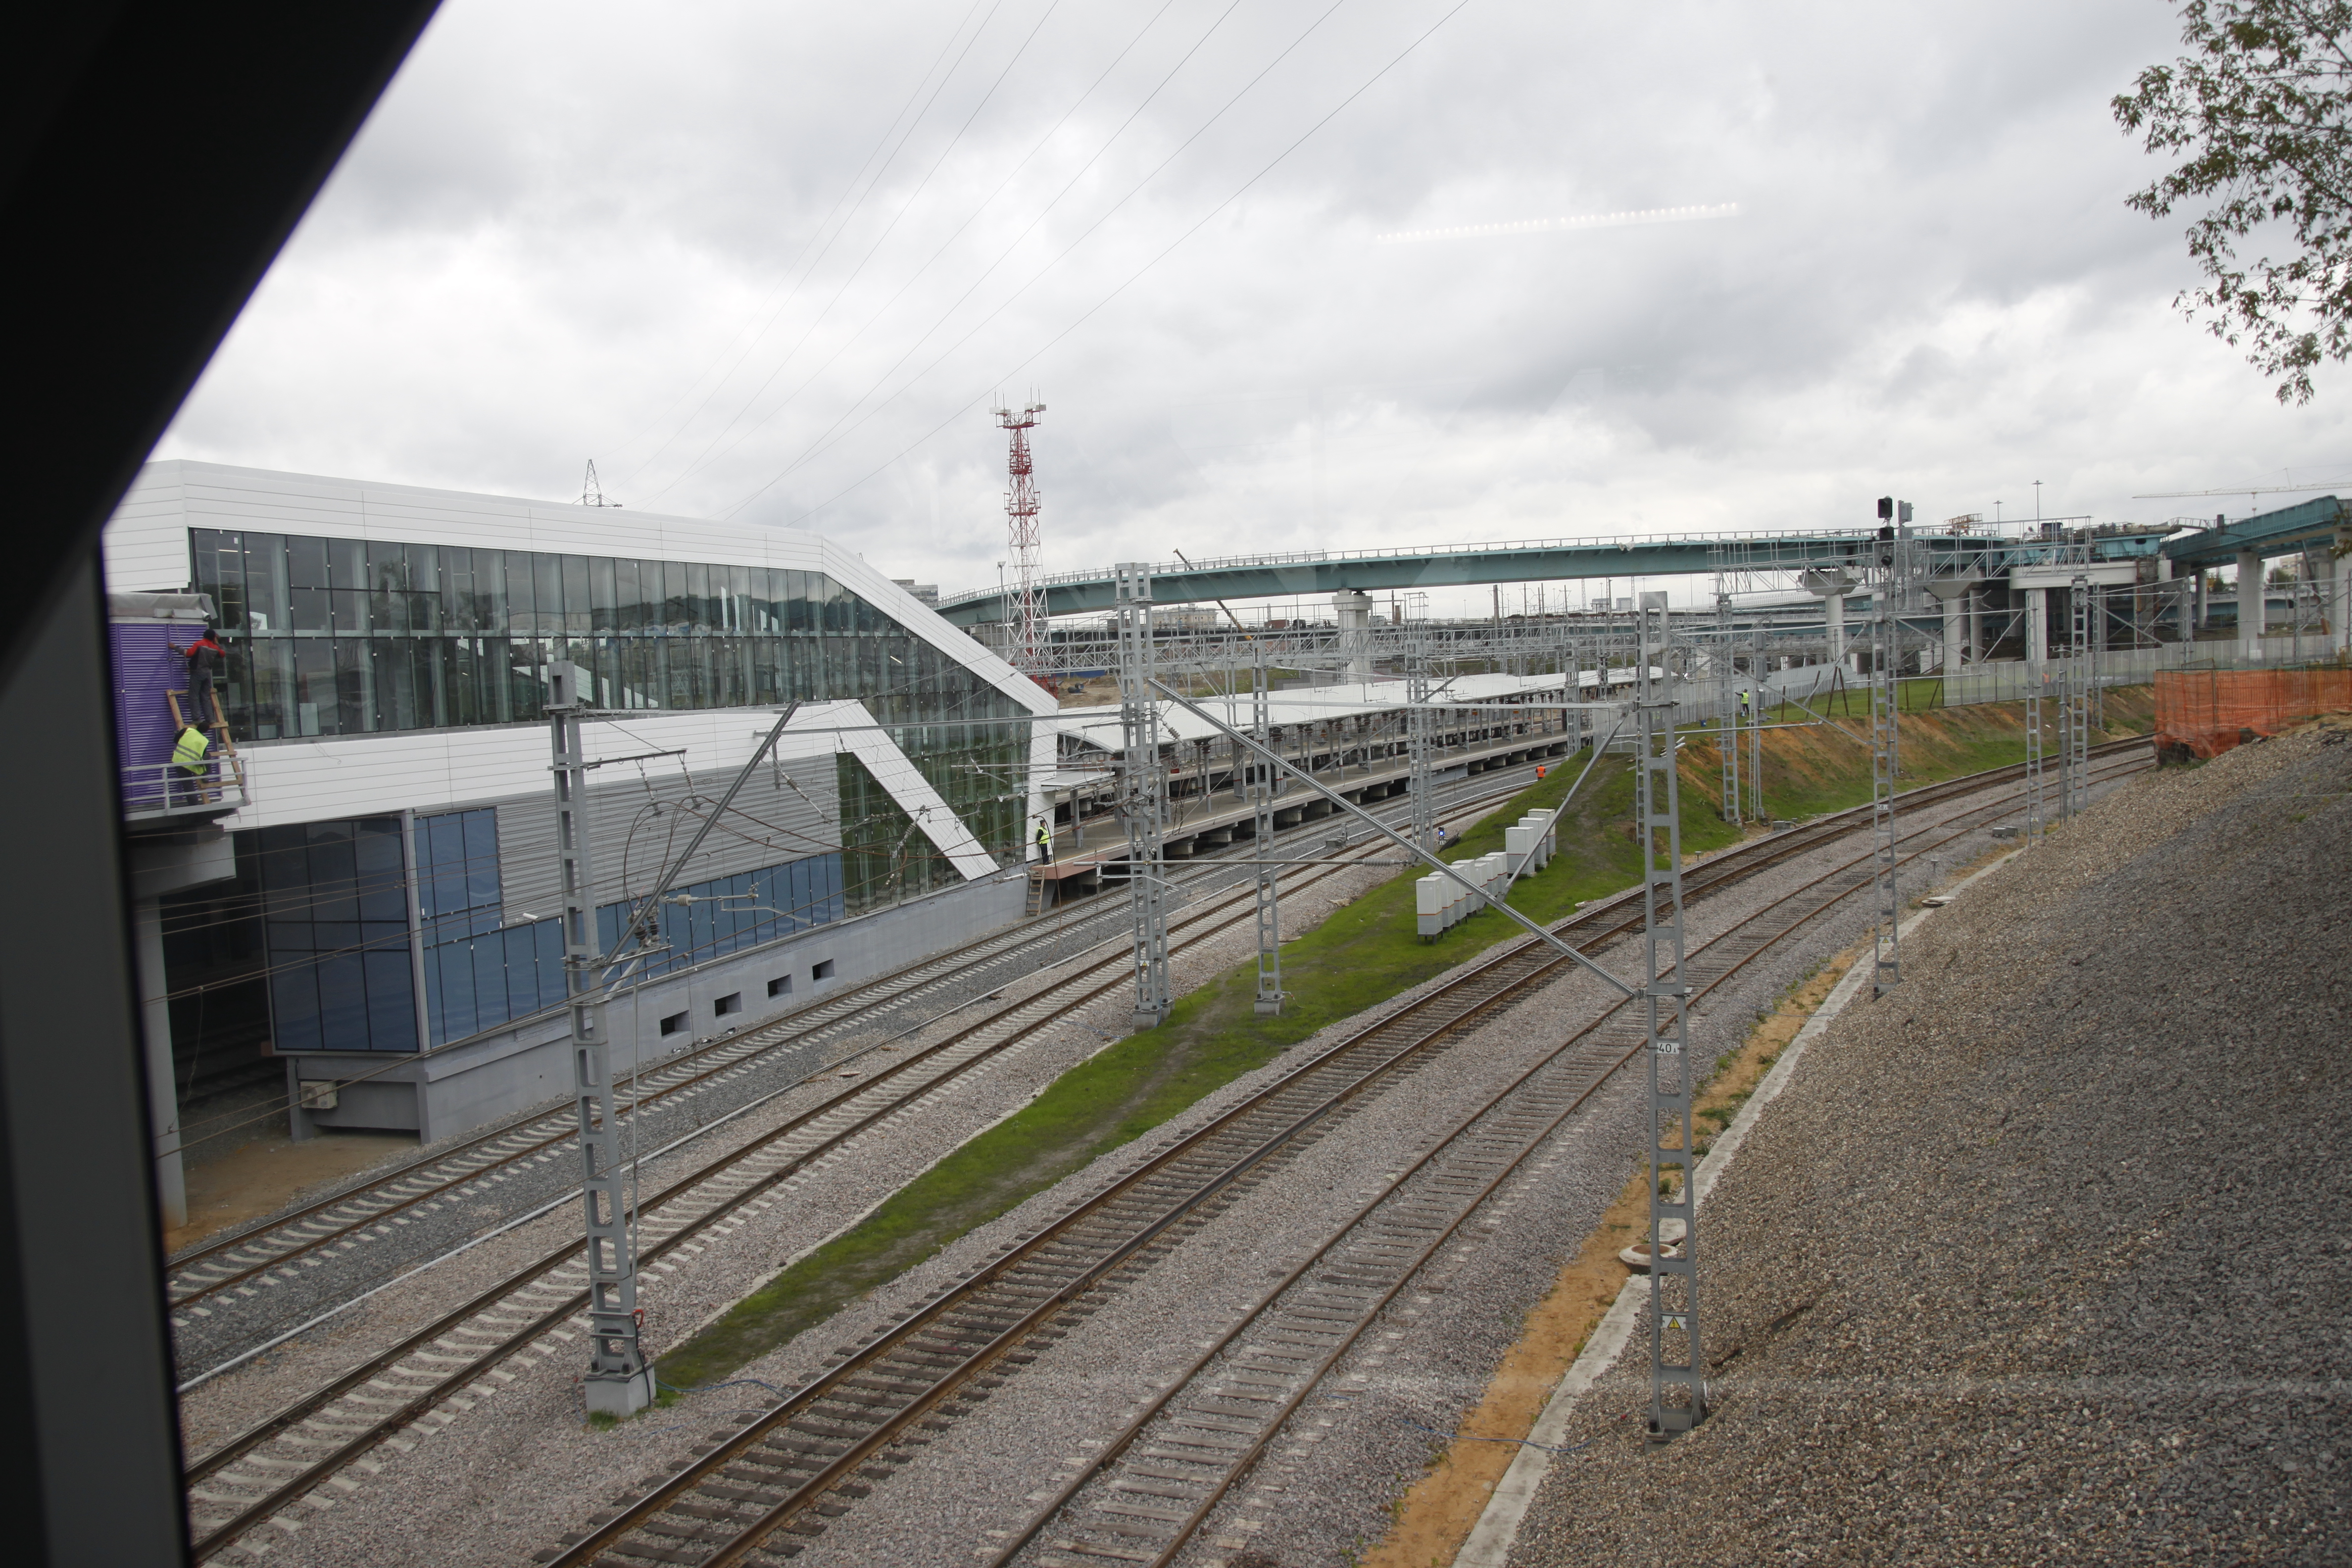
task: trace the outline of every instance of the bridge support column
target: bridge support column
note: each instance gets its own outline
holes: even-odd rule
[[[2265,616],[2263,558],[2255,549],[2241,549],[2237,556],[2238,637],[2243,660],[2250,665],[2260,661]]]
[[[1340,647],[1349,675],[1358,680],[1369,680],[1373,674],[1369,637],[1370,601],[1369,595],[1358,590],[1342,590],[1333,595]]]
[[[1965,616],[1973,600],[1974,582],[1962,580],[1930,579],[1925,585],[1942,603],[1943,616],[1941,663],[1942,673],[1948,676],[1959,669],[1963,661]]]
[[[1827,661],[1832,664],[1843,663],[1847,653],[1844,627],[1844,595],[1856,583],[1853,574],[1842,569],[1805,571],[1800,577],[1801,586],[1822,600],[1827,646]]]

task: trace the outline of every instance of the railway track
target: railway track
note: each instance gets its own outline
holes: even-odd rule
[[[1197,1129],[860,1346],[740,1430],[721,1434],[686,1468],[543,1560],[559,1568],[685,1563],[706,1568],[785,1558],[895,1468],[893,1446],[975,1406],[997,1382],[1098,1304],[1088,1297],[1150,1265],[1376,1090],[1427,1066],[1449,1039],[1559,975],[1570,961],[1528,938],[1507,946],[1447,984],[1325,1050]],[[1052,1542],[1060,1564],[1170,1561],[1260,1454],[1282,1423],[1415,1272],[1550,1132],[1642,1047],[1631,1009],[1615,1005],[1472,1117],[1291,1275],[1180,1383],[1199,1403],[1158,1400],[1020,1536],[993,1555],[1007,1563],[1075,1501],[1087,1510]],[[1872,879],[1873,856],[1859,855],[1685,957],[1696,987],[1712,988]],[[1685,873],[1685,900],[1696,900],[1869,825],[1867,809],[1731,850]],[[1623,894],[1554,925],[1586,952],[1641,927],[1638,898]],[[2013,767],[1911,793],[1908,810],[2007,785],[2023,773]],[[2016,807],[2006,798],[1906,836],[1947,842]],[[1291,1331],[1228,1356],[1237,1338],[1277,1310]]]
[[[586,1277],[577,1241],[569,1240],[194,1462],[184,1472],[196,1557],[208,1558],[367,1454],[498,1368],[584,1310]],[[1034,1035],[1039,1029],[1129,982],[1129,958],[1123,947],[1093,960],[1033,996],[1005,1004],[902,1056],[639,1202],[640,1266],[692,1251],[700,1237],[727,1225],[748,1205],[766,1205],[818,1162],[912,1109],[940,1089]],[[1171,922],[1171,951],[1181,952],[1255,918],[1255,889],[1222,896]],[[1339,873],[1385,847],[1376,840],[1359,846],[1355,856],[1285,878],[1287,896]],[[1452,807],[1456,818],[1487,808],[1484,795]]]
[[[326,1251],[348,1251],[394,1234],[386,1228],[418,1208],[474,1201],[525,1165],[545,1165],[576,1152],[576,1127],[568,1103],[562,1110],[518,1117],[458,1146],[368,1178],[367,1183],[185,1252],[171,1263],[166,1288],[177,1327],[188,1324],[182,1313],[210,1316],[205,1300],[230,1291],[250,1298],[267,1284],[298,1281],[296,1270]],[[1112,934],[1088,935],[1095,926],[1124,928],[1124,903],[1046,928],[1034,921],[874,980],[758,1029],[672,1058],[637,1076],[624,1112],[722,1087],[750,1075],[780,1052],[837,1043],[905,1022],[905,1016],[959,993],[975,993],[1034,972],[1042,959],[1055,963],[1081,953]],[[1513,782],[1445,803],[1444,809],[1459,816],[1525,786],[1528,764],[1488,776]],[[1182,885],[1197,885],[1234,872],[1229,862],[1207,860],[1180,874]],[[826,1063],[814,1077],[838,1069],[854,1053]],[[1303,823],[1285,833],[1314,830]]]

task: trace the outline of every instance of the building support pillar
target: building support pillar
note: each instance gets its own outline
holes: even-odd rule
[[[2237,594],[2239,623],[2238,632],[2242,658],[2250,665],[2260,662],[2266,611],[2262,555],[2250,548],[2237,552]]]
[[[163,1226],[167,1232],[185,1226],[188,1216],[170,1014],[160,898],[138,898],[132,907],[137,984],[142,1009],[152,1137],[153,1177]]]

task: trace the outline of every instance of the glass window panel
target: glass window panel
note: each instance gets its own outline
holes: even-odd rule
[[[324,541],[328,563],[328,579],[321,585],[342,590],[364,591],[368,585],[365,555],[366,545],[364,541],[334,539]]]
[[[686,596],[687,624],[697,629],[714,628],[717,623],[712,598],[710,569],[706,563],[688,563],[685,566],[687,586]]]
[[[618,629],[617,568],[619,563],[610,558],[596,558],[589,563],[590,586],[590,601],[593,606],[592,630],[600,634],[609,634]]]
[[[504,987],[507,1000],[507,1015],[509,1019],[537,1010],[537,983],[534,932],[530,922],[505,927],[499,935],[503,950]]]
[[[786,570],[783,574],[785,581],[784,609],[785,629],[788,634],[807,634],[814,629],[808,582],[809,574],[796,570]]]
[[[370,596],[364,589],[337,588],[329,592],[330,629],[340,637],[365,637],[370,629]]]
[[[338,637],[331,642],[334,658],[335,732],[348,735],[366,732],[376,728],[376,706],[374,699],[374,661],[370,643],[363,638]]]
[[[282,633],[289,629],[286,541],[277,534],[248,533],[245,535],[245,605],[248,629],[256,635]]]
[[[415,1017],[413,967],[404,931],[398,936],[396,948],[390,938],[374,944],[362,957],[365,975],[370,1048],[377,1050],[414,1050],[416,1045]]]
[[[398,818],[365,818],[354,824],[352,842],[360,919],[373,921],[398,921],[406,924],[406,902],[401,827]]]
[[[614,562],[615,579],[615,630],[626,633],[637,633],[646,627],[646,616],[640,584],[639,563],[626,559]]]
[[[417,633],[434,633],[441,629],[440,606],[441,552],[437,546],[413,544],[405,545],[408,629]]]
[[[505,961],[505,940],[503,931],[493,931],[468,943],[473,969],[477,1031],[506,1023],[513,1016]]]
[[[739,633],[754,630],[754,624],[751,603],[753,569],[744,566],[726,567],[728,599],[728,624],[730,629]]]
[[[320,1049],[322,1046],[317,973],[311,964],[301,963],[280,966],[277,949],[271,948],[271,962],[276,968],[270,978],[271,1028],[274,1048],[281,1053]]]
[[[502,581],[506,628],[516,637],[535,636],[538,627],[531,554],[526,552],[509,551],[502,553]]]
[[[404,547],[395,542],[368,542],[365,546],[365,583],[368,621],[352,629],[338,626],[338,632],[348,629],[403,633],[407,631],[406,566]]]
[[[287,539],[289,584],[295,588],[326,589],[330,586],[326,541],[318,538],[297,536]]]
[[[365,971],[360,953],[341,952],[321,956],[313,966],[318,979],[318,1012],[320,1035],[328,1048],[366,1048],[365,1035],[368,1022]]]
[[[562,968],[562,941],[560,921],[551,918],[535,922],[530,929],[535,938],[535,971],[539,984],[538,1005],[544,1007],[561,1003],[565,997],[565,982]]]
[[[484,808],[465,814],[466,859],[469,903],[476,908],[497,905],[502,899],[499,854],[497,815],[495,808]]]
[[[310,638],[295,641],[292,649],[293,663],[292,710],[288,734],[306,736],[334,732],[337,710],[334,695],[333,644],[324,639]]]
[[[534,628],[540,636],[558,635],[564,629],[562,601],[562,557],[551,553],[536,553],[530,558],[537,615]]]
[[[663,706],[675,709],[693,709],[705,706],[701,699],[705,684],[703,675],[703,639],[699,637],[673,637],[666,640],[665,647],[667,684]]]
[[[562,630],[573,635],[586,635],[593,630],[593,610],[589,587],[590,574],[588,558],[576,554],[567,554],[555,558],[560,563],[564,616]]]

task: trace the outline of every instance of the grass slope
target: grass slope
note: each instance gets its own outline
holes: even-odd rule
[[[1284,1013],[1265,1019],[1255,1014],[1255,962],[1242,963],[1177,1002],[1166,1025],[1123,1038],[1063,1075],[1028,1106],[959,1147],[850,1228],[790,1266],[705,1331],[660,1358],[660,1376],[685,1388],[719,1380],[1031,1196],[1155,1127],[1311,1035],[1428,980],[1517,932],[1503,914],[1483,910],[1429,943],[1414,935],[1412,871],[1402,871],[1283,947]],[[1543,873],[1515,887],[1510,903],[1532,920],[1548,921],[1633,884],[1638,873],[1631,767],[1613,755],[1597,763],[1559,826],[1559,852]],[[1867,803],[1870,786],[1868,746],[1828,724],[1766,731],[1767,798],[1776,816],[1792,818]],[[1903,718],[1904,778],[1922,784],[2021,759],[2022,713],[2014,704],[1912,712]],[[1706,731],[1689,731],[1680,758],[1682,845],[1686,856],[1721,847],[1739,836],[1714,814],[1719,762]],[[1568,760],[1448,847],[1448,859],[1469,859],[1503,847],[1503,829],[1532,807],[1557,805],[1585,764],[1582,755]],[[2143,688],[2107,694],[2111,733],[2146,728],[2151,702]]]

